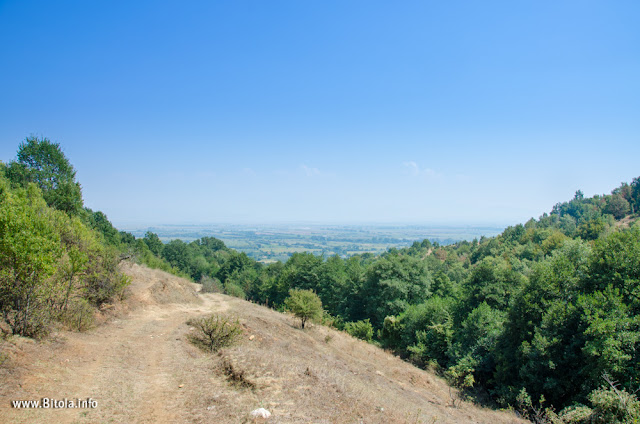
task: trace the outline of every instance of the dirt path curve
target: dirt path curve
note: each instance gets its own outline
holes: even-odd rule
[[[177,415],[182,413],[188,390],[183,389],[188,382],[193,360],[197,355],[189,344],[185,342],[185,334],[189,328],[185,323],[188,318],[215,311],[224,311],[229,307],[221,296],[205,295],[196,303],[147,304],[135,310],[122,319],[117,319],[86,333],[65,333],[62,343],[54,343],[31,364],[27,364],[20,386],[1,397],[0,422],[110,422],[167,423],[180,421]],[[19,409],[11,407],[11,400],[39,400],[43,398],[75,400],[91,398],[97,402],[97,408]],[[134,281],[135,296],[140,300],[149,299],[149,292],[160,283],[152,279],[148,281]],[[161,288],[166,287],[167,281],[160,282]]]

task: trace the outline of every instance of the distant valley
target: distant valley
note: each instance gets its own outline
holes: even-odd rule
[[[177,238],[188,242],[204,237],[215,237],[223,241],[229,247],[245,253],[254,259],[264,263],[280,261],[285,262],[294,252],[311,252],[315,254],[329,256],[338,255],[342,257],[366,253],[380,254],[391,248],[401,248],[409,246],[414,242],[427,239],[445,246],[463,240],[479,239],[483,236],[492,237],[502,232],[505,227],[489,226],[398,225],[388,224],[332,225],[297,223],[289,224],[261,224],[257,225],[243,224],[175,225],[161,225],[144,228],[124,228],[137,238],[143,237],[147,231],[157,234],[164,243]]]

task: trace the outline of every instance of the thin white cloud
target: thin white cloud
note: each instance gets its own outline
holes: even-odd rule
[[[304,164],[303,163],[300,167],[300,168],[305,174],[305,175],[309,177],[321,175],[321,173],[318,168],[309,167]]]
[[[421,168],[416,162],[412,161],[407,161],[402,164],[405,170],[405,173],[414,177],[441,177],[442,175],[438,173],[434,170],[429,168]]]

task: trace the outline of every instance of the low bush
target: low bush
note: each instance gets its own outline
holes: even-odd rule
[[[242,333],[242,327],[238,320],[223,316],[213,314],[207,317],[194,319],[191,319],[186,323],[196,328],[196,334],[190,334],[188,337],[193,344],[206,351],[215,352],[236,342]]]
[[[200,280],[201,288],[201,293],[221,293],[224,291],[224,287],[220,281],[220,280],[214,277],[210,277],[205,275],[203,275]]]
[[[225,294],[243,299],[246,299],[246,295],[242,288],[239,286],[233,283],[226,283],[224,286],[224,290]]]
[[[373,327],[369,319],[353,322],[349,322],[345,324],[344,329],[350,335],[359,339],[371,342],[373,335]]]

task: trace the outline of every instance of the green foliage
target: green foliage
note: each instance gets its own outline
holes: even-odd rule
[[[452,299],[448,299],[437,297],[433,297],[418,305],[411,305],[397,317],[386,317],[381,333],[381,338],[386,346],[397,350],[403,354],[409,356],[414,363],[422,365],[434,362],[444,368],[448,362],[447,352],[450,348],[453,336],[453,317],[452,313],[453,303]]]
[[[157,234],[147,231],[143,239],[144,243],[146,244],[149,249],[154,255],[161,256],[164,246]]]
[[[362,297],[366,317],[370,318],[374,328],[381,328],[386,316],[399,314],[410,305],[419,303],[431,295],[430,289],[432,282],[431,275],[424,263],[418,259],[408,256],[390,255],[375,262],[368,268],[365,281],[362,288]]]
[[[612,387],[596,389],[588,397],[593,409],[590,417],[589,423],[614,424],[635,423],[640,422],[640,403],[635,395],[627,392],[625,389],[620,390],[614,385],[610,386]]]
[[[229,282],[228,282],[224,284],[224,293],[228,295],[244,299],[246,298],[246,294],[240,286],[236,284]]]
[[[98,305],[120,295],[129,280],[117,270],[118,252],[103,245],[100,236],[85,225],[89,215],[80,213],[82,205],[79,185],[75,181],[75,172],[64,156],[59,146],[48,141],[30,138],[19,147],[18,160],[2,170],[12,182],[0,175],[0,312],[14,333],[34,337],[45,336],[53,320],[57,320],[71,328],[81,330],[92,325],[93,309],[89,304]]]
[[[513,265],[501,257],[486,257],[474,268],[469,278],[465,283],[464,287],[467,294],[467,299],[465,303],[465,310],[470,310],[480,306],[484,301],[492,308],[500,310],[506,310],[512,297],[517,294],[526,282],[526,278],[520,273],[513,269]]]
[[[349,322],[345,323],[344,328],[345,331],[352,336],[365,341],[371,342],[373,337],[373,328],[369,320],[369,319],[353,322]]]
[[[5,183],[0,204],[0,309],[4,318],[12,328],[14,333],[34,337],[44,335],[47,331],[47,325],[51,317],[52,311],[49,300],[59,294],[61,288],[58,282],[51,278],[55,274],[57,261],[63,256],[59,236],[53,223],[54,212],[47,207],[39,188],[30,184],[27,189],[18,189],[11,193]]]
[[[604,232],[607,227],[605,222],[602,218],[598,217],[584,222],[577,229],[577,234],[584,240],[595,240]]]
[[[616,219],[621,219],[625,217],[629,213],[631,209],[630,205],[627,199],[619,194],[614,194],[608,198],[605,209],[605,212],[612,215]]]
[[[456,333],[450,350],[448,354],[453,363],[468,363],[468,368],[473,369],[474,381],[485,383],[491,378],[495,367],[495,359],[494,354],[497,342],[501,336],[506,318],[506,312],[493,309],[484,301],[467,316]]]
[[[588,273],[584,280],[584,289],[589,291],[602,290],[609,286],[618,289],[628,304],[636,315],[640,313],[640,228],[636,227],[630,230],[613,233],[604,239],[596,242],[594,246],[594,251],[590,261]]]
[[[46,138],[40,139],[32,136],[26,138],[25,142],[21,143],[17,155],[17,161],[9,164],[6,171],[6,176],[14,185],[26,188],[29,183],[34,183],[41,189],[44,199],[49,206],[62,211],[70,215],[78,215],[82,210],[83,201],[82,200],[80,184],[75,181],[76,172],[65,156],[59,144],[53,143]]]
[[[301,320],[301,326],[303,330],[306,322],[310,320],[313,321],[319,320],[322,316],[323,310],[322,303],[319,297],[312,290],[292,289],[289,292],[289,296],[285,301],[285,305],[288,310]]]
[[[69,329],[77,331],[84,331],[90,328],[94,325],[94,318],[95,308],[92,307],[86,299],[78,298],[73,300],[62,310],[56,318]]]
[[[246,269],[254,266],[254,262],[244,253],[234,252],[236,251],[231,251],[228,255],[220,269],[216,275],[224,284],[227,279],[235,273],[240,272]]]
[[[191,256],[187,244],[178,239],[179,240],[173,240],[164,246],[162,252],[162,256],[171,266],[175,267],[188,274],[191,274],[192,269],[191,264]]]
[[[89,226],[94,229],[103,236],[107,244],[114,246],[119,246],[121,239],[120,233],[117,230],[108,219],[106,215],[100,211],[94,212],[90,209],[86,208]]]
[[[187,324],[196,328],[195,334],[188,335],[189,340],[195,345],[206,351],[215,352],[221,349],[232,345],[239,340],[242,333],[242,327],[239,320],[225,316],[213,314],[211,316],[195,319],[190,319]]]

